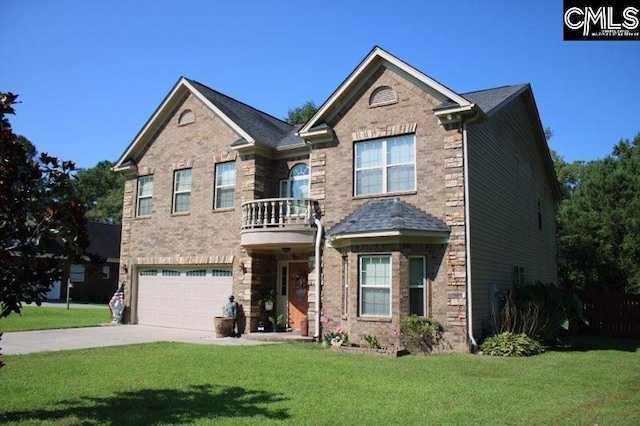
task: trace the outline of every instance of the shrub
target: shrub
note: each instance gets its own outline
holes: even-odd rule
[[[513,333],[508,331],[488,337],[482,344],[480,348],[485,354],[493,356],[516,357],[535,355],[544,352],[544,350],[538,341],[531,338],[524,333]]]
[[[411,352],[420,351],[428,353],[432,351],[434,346],[438,344],[442,338],[443,329],[439,322],[432,318],[421,318],[416,315],[412,315],[402,320],[400,326],[400,340],[405,347]]]
[[[342,325],[339,325],[336,330],[337,331],[332,331],[327,333],[323,335],[323,340],[330,344],[333,339],[337,339],[341,340],[343,345],[349,345],[349,336],[345,329]]]
[[[581,321],[586,323],[581,300],[574,294],[566,293],[552,283],[547,284],[536,281],[536,283],[519,286],[505,293],[501,301],[501,307],[493,319],[495,331],[499,333],[507,331],[517,334],[524,333],[530,336],[550,342],[556,340],[559,336],[568,331],[571,322]]]
[[[367,344],[367,347],[374,349],[377,349],[381,348],[379,341],[376,336],[368,335],[367,334],[364,338]]]

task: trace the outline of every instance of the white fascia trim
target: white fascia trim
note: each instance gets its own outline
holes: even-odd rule
[[[158,126],[158,122],[162,120],[170,111],[172,107],[177,104],[179,100],[186,96],[185,90],[189,91],[207,106],[238,134],[251,144],[255,144],[255,140],[224,114],[195,88],[183,77],[182,77],[163,101],[136,136],[132,142],[113,167],[114,171],[122,171],[128,169],[121,166],[126,160],[131,158],[132,154],[138,147],[142,140],[146,139],[146,136]]]
[[[334,134],[333,130],[329,128],[324,129],[316,130],[301,132],[296,133],[296,135],[302,138],[307,139],[316,139],[322,137],[329,138],[333,138]]]
[[[475,108],[475,104],[468,104],[466,105],[453,108],[449,108],[441,110],[435,111],[434,114],[437,117],[445,116],[449,114],[466,113],[471,111]]]
[[[166,97],[151,117],[145,124],[125,151],[113,167],[113,170],[120,171],[123,162],[130,158],[133,152],[145,137],[150,130],[156,126],[156,123],[162,115],[166,113],[165,109],[167,109],[170,104],[175,103],[179,92],[184,82],[184,78],[181,78],[171,91]]]
[[[240,136],[244,139],[250,144],[255,144],[255,139],[253,138],[241,128],[232,120],[227,116],[218,108],[213,104],[201,93],[191,85],[188,81],[183,78],[180,82],[183,84],[201,101],[208,107],[217,115],[231,128]]]
[[[414,239],[431,238],[444,241],[443,242],[448,241],[449,236],[449,232],[439,231],[400,231],[393,230],[389,231],[367,232],[361,233],[347,234],[330,237],[328,242],[333,246],[340,246],[355,240],[366,240],[370,241],[375,240],[393,239],[398,241],[404,239]]]
[[[413,77],[431,87],[449,98],[453,101],[462,106],[472,105],[469,101],[420,71],[385,51],[379,48],[376,48],[377,54],[384,59],[402,70]]]
[[[375,47],[372,51],[339,87],[309,121],[301,129],[299,133],[303,135],[308,132],[316,123],[319,118],[324,116],[326,112],[353,84],[369,67],[373,62],[379,58],[391,64],[411,76],[429,86],[460,105],[464,106],[471,105],[469,101],[426,75],[403,61],[385,51],[379,47]]]
[[[137,170],[137,166],[133,163],[126,162],[119,165],[116,165],[112,167],[112,171],[117,172],[132,172]]]

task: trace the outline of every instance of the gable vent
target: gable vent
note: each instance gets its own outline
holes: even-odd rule
[[[179,117],[178,124],[180,126],[188,124],[195,122],[195,115],[193,111],[191,110],[184,110],[180,115]]]
[[[382,86],[375,89],[371,95],[369,101],[369,106],[373,107],[391,104],[397,102],[397,95],[395,91],[392,87],[388,86]]]

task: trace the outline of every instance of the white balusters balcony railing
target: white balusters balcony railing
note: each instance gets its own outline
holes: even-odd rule
[[[242,230],[273,228],[292,226],[309,226],[310,220],[313,210],[313,200],[309,198],[275,198],[271,199],[263,199],[242,203]]]

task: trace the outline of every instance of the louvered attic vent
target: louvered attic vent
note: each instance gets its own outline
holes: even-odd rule
[[[180,126],[190,124],[194,122],[195,122],[195,115],[193,111],[191,110],[185,110],[180,114],[178,122],[179,127]]]
[[[397,95],[395,91],[392,87],[388,86],[381,86],[374,90],[374,91],[371,95],[369,102],[369,106],[373,107],[392,104],[397,102]]]

